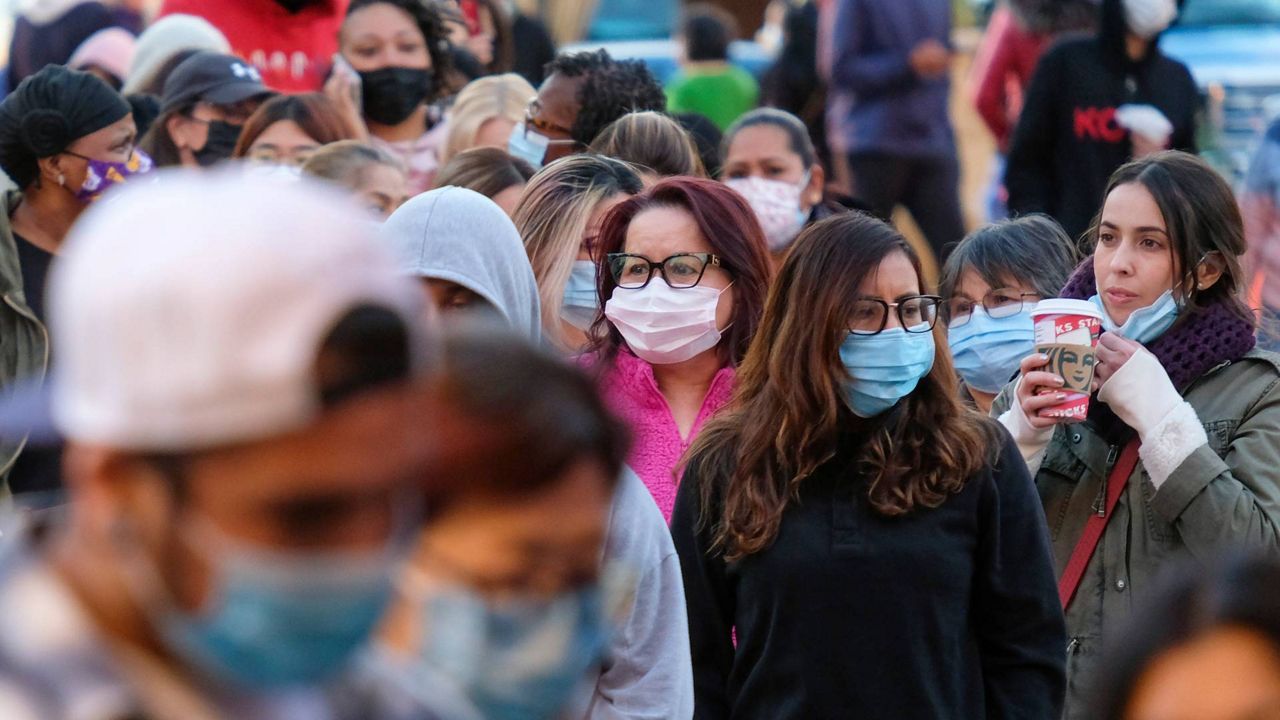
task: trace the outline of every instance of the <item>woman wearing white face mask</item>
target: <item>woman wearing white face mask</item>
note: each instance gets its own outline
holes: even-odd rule
[[[524,242],[536,278],[541,301],[543,332],[562,352],[577,355],[587,343],[586,331],[597,318],[600,311],[596,280],[596,249],[602,221],[608,211],[642,189],[641,179],[629,165],[600,155],[580,154],[557,161],[536,174],[527,185],[513,214],[513,220]]]
[[[823,204],[825,173],[803,122],[791,114],[773,108],[762,108],[745,114],[729,128],[722,143],[724,161],[721,180],[743,196],[752,207],[765,232],[770,250],[779,259],[805,226],[843,210],[837,206]]]
[[[1058,220],[1072,238],[1087,230],[1110,174],[1127,161],[1169,148],[1195,152],[1195,119],[1200,106],[1199,90],[1186,66],[1162,53],[1157,44],[1158,36],[1177,16],[1177,0],[1102,0],[1098,35],[1062,41],[1041,58],[1027,91],[1025,103],[1012,139],[1005,178],[1009,209],[1013,216],[1040,211]]]
[[[1033,355],[1023,360],[1021,381],[1005,391],[992,408],[1013,435],[1033,473],[1050,525],[1068,631],[1068,720],[1093,717],[1087,706],[1103,631],[1120,624],[1152,588],[1156,577],[1171,561],[1185,557],[1205,562],[1225,545],[1275,553],[1280,544],[1280,356],[1254,349],[1255,317],[1241,300],[1240,258],[1245,248],[1241,217],[1228,184],[1200,158],[1171,151],[1125,165],[1112,177],[1094,233],[1096,249],[1062,290],[1061,297],[1092,301],[1101,312],[1103,331],[1096,350],[1094,395],[1085,422],[1067,426],[1044,411],[1065,399],[1063,377],[1048,371],[1046,355]]]
[[[717,182],[690,178],[668,179],[614,208],[604,220],[597,251],[603,264],[598,279],[603,314],[593,328],[592,355],[586,360],[598,370],[607,401],[630,425],[636,439],[628,462],[648,487],[668,520],[675,500],[677,462],[704,422],[729,399],[735,370],[760,320],[772,270],[763,235],[744,199]]]
[[[1056,297],[1079,260],[1075,247],[1056,222],[1044,216],[1034,215],[989,225],[969,234],[948,256],[938,287],[945,300],[941,310],[956,370],[963,381],[962,396],[987,414],[995,397],[1017,373],[1022,359],[1032,352],[1034,329],[1030,313],[1037,301]]]

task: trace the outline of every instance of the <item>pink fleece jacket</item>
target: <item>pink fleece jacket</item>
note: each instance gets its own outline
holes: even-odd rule
[[[628,463],[652,494],[665,519],[669,522],[675,501],[678,479],[673,475],[676,464],[707,419],[728,402],[733,389],[734,371],[732,367],[723,367],[715,374],[688,438],[682,438],[666,400],[658,388],[651,365],[623,349],[617,355],[612,366],[602,373],[602,386],[611,409],[628,424],[633,434],[633,445]]]

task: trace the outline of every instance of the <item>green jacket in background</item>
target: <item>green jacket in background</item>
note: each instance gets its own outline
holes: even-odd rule
[[[44,327],[27,305],[15,241],[12,231],[10,218],[21,198],[21,193],[11,190],[3,194],[4,213],[0,218],[0,393],[11,387],[15,380],[43,377],[47,369],[49,354],[48,336]],[[0,495],[8,495],[7,482],[9,473],[25,442],[0,437]]]
[[[748,72],[734,65],[727,65],[720,71],[697,70],[679,73],[666,87],[668,111],[673,114],[689,112],[700,114],[710,120],[723,132],[739,117],[757,106],[759,97],[759,87],[754,77]]]
[[[1111,639],[1153,590],[1160,573],[1181,559],[1211,563],[1224,548],[1246,548],[1280,555],[1280,355],[1255,349],[1236,361],[1221,364],[1196,380],[1183,395],[1197,413],[1210,442],[1192,452],[1157,491],[1140,461],[1135,469],[1091,559],[1066,616],[1068,636],[1067,659],[1068,689],[1064,720],[1093,720],[1091,678],[1096,673],[1104,638]],[[1110,445],[1087,423],[1056,426],[1035,479],[1050,531],[1055,567],[1059,577],[1104,492],[1105,479],[1121,448]],[[994,403],[991,413],[996,417],[1010,407],[1013,384]]]

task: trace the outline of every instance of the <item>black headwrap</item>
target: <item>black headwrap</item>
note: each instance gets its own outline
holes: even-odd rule
[[[96,76],[57,65],[50,65],[26,79],[0,103],[0,166],[20,188],[26,189],[38,175],[37,160],[55,155],[66,150],[74,141],[118,121],[130,113],[130,106],[119,94]]]

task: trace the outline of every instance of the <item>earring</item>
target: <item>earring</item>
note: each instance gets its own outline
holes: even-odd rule
[[[58,183],[61,187],[65,187],[66,184],[64,175],[60,173],[58,176]]]

